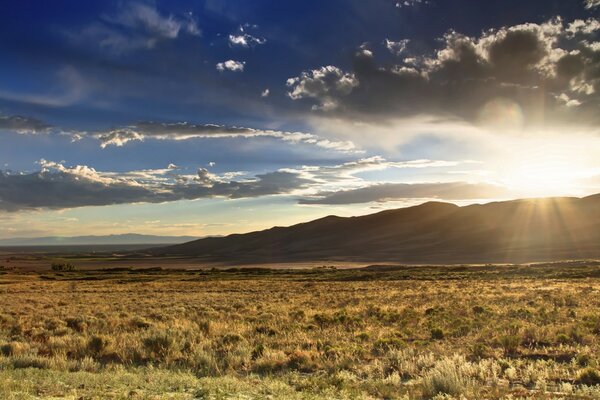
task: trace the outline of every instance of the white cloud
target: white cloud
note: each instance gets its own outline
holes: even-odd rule
[[[574,36],[580,34],[588,35],[600,30],[600,20],[593,18],[588,18],[587,20],[577,19],[568,24],[567,28],[565,30],[570,36]]]
[[[414,7],[421,4],[427,4],[430,2],[427,0],[398,0],[400,1],[396,1],[395,5],[397,8]]]
[[[261,92],[261,97],[268,97],[270,95],[270,91],[267,87],[265,90]]]
[[[233,34],[229,34],[229,41],[230,45],[235,46],[239,46],[247,48],[254,45],[261,45],[266,43],[266,39],[253,36],[249,34],[242,33],[237,35]]]
[[[600,0],[584,0],[586,9],[592,9],[598,7],[600,7]]]
[[[234,72],[243,72],[244,70],[245,62],[243,62],[232,60],[226,60],[228,61],[221,62],[216,64],[216,69],[221,72],[225,71],[226,70]]]
[[[410,41],[409,39],[404,39],[397,41],[392,41],[388,39],[385,39],[385,45],[388,50],[393,54],[397,56],[401,55],[406,49],[407,46]]]
[[[355,153],[362,152],[350,141],[340,141],[326,139],[313,134],[302,132],[291,132],[271,130],[264,130],[251,128],[210,124],[168,123],[146,122],[140,122],[134,125],[89,134],[102,142],[100,147],[115,146],[119,147],[133,141],[142,141],[147,139],[164,140],[187,140],[201,138],[238,138],[269,137],[296,144],[308,144],[327,149],[343,152]]]
[[[336,67],[331,65],[309,71],[305,71],[298,77],[289,78],[285,84],[292,89],[288,93],[289,97],[294,100],[305,98],[314,98],[319,99],[321,109],[327,110],[336,108],[338,104],[334,97],[348,95],[359,83],[355,75],[351,73],[347,73]]]

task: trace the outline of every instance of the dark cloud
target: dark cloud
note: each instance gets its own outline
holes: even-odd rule
[[[0,115],[0,130],[3,130],[15,132],[23,134],[24,133],[44,133],[48,132],[51,128],[51,126],[40,120],[33,118],[26,117],[20,116],[4,116]]]
[[[424,114],[456,116],[471,121],[477,121],[484,105],[499,98],[513,102],[522,112],[526,124],[542,124],[549,121],[571,121],[594,124],[599,119],[597,108],[600,104],[600,50],[597,40],[600,29],[600,22],[594,19],[583,21],[577,20],[566,26],[559,18],[540,24],[526,24],[487,31],[476,39],[451,31],[441,39],[443,46],[433,55],[413,54],[398,65],[388,66],[379,65],[373,56],[360,51],[355,54],[352,71],[347,71],[331,66],[304,72],[299,77],[288,79],[289,97],[315,103],[313,111],[332,116],[355,119],[371,119],[394,118]],[[560,96],[576,100],[567,108]]]
[[[312,198],[306,198],[299,200],[299,204],[325,204],[329,205],[380,202],[409,199],[430,199],[434,198],[446,200],[464,200],[481,199],[504,198],[510,195],[504,187],[482,183],[474,184],[462,182],[451,182],[449,183],[417,183],[413,184],[399,183],[393,183],[379,184],[356,189],[320,193]]]
[[[236,199],[288,193],[296,189],[303,188],[314,182],[293,172],[277,171],[261,174],[250,180],[225,180],[211,174],[205,169],[200,169],[196,176],[175,175],[172,168],[152,171],[136,171],[124,174],[100,173],[86,166],[66,167],[61,164],[42,160],[40,172],[13,174],[0,171],[0,211],[14,211],[45,208],[54,209],[134,203],[160,203],[181,200],[188,200],[217,197]]]

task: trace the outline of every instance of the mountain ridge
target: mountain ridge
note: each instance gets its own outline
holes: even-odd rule
[[[287,227],[274,227],[260,231],[214,238],[205,238],[186,243],[149,250],[152,255],[178,255],[193,256],[212,261],[263,262],[278,262],[320,260],[350,260],[442,263],[455,262],[516,262],[541,261],[574,258],[600,258],[600,194],[581,198],[567,197],[519,199],[461,206],[450,203],[433,201],[410,207],[381,211],[377,213],[354,217],[329,216]]]
[[[192,236],[172,236],[150,235],[130,233],[124,234],[96,235],[68,236],[51,236],[27,238],[23,237],[0,239],[0,246],[42,246],[65,245],[141,245],[145,244],[150,245],[164,245],[188,242],[199,238]]]

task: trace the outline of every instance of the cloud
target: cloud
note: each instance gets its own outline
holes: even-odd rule
[[[53,107],[65,107],[73,104],[79,101],[87,95],[90,90],[90,86],[77,69],[69,65],[58,69],[53,78],[53,83],[42,92],[19,92],[8,90],[0,89],[0,98],[7,100],[38,105]]]
[[[212,124],[168,123],[148,122],[140,122],[134,125],[93,133],[92,136],[99,140],[102,148],[109,146],[122,146],[132,141],[142,141],[147,139],[164,140],[188,140],[198,138],[237,138],[270,137],[293,143],[301,143],[342,152],[360,152],[351,141],[334,141],[322,138],[309,133],[299,132],[290,132],[270,130],[265,130],[243,127],[227,126]]]
[[[265,90],[261,92],[261,97],[268,97],[270,95],[270,91],[267,87]]]
[[[296,100],[306,98],[312,98],[316,99],[320,102],[320,106],[312,108],[318,109],[329,110],[337,108],[338,104],[338,98],[349,94],[358,85],[358,81],[353,73],[346,73],[334,66],[325,66],[308,72],[304,72],[298,77],[289,78],[285,84],[292,89],[287,93],[291,99]]]
[[[152,50],[159,42],[176,39],[183,32],[195,36],[201,35],[201,31],[196,21],[190,13],[182,16],[166,15],[161,14],[154,5],[137,2],[121,3],[116,13],[102,16],[101,20],[87,26],[79,32],[67,34],[74,42],[82,44],[94,43],[101,47],[117,53],[121,53],[144,48]]]
[[[395,6],[398,8],[413,7],[415,7],[421,4],[429,4],[429,0],[401,0],[395,2]]]
[[[291,132],[212,124],[191,124],[186,122],[176,123],[164,123],[149,121],[144,121],[131,125],[95,132],[75,131],[68,131],[49,125],[42,121],[34,118],[19,116],[0,116],[0,131],[12,132],[22,134],[26,133],[31,134],[51,133],[52,132],[71,137],[72,141],[77,141],[87,137],[98,140],[102,148],[113,146],[121,147],[130,142],[143,141],[148,139],[159,140],[171,140],[175,141],[208,138],[216,139],[235,138],[249,138],[268,137],[278,139],[288,143],[312,145],[325,149],[341,152],[352,153],[360,153],[364,152],[356,147],[352,141],[329,140],[310,133],[300,132]]]
[[[449,183],[391,183],[377,184],[354,189],[329,192],[321,192],[312,197],[300,199],[299,204],[326,204],[331,205],[394,201],[406,199],[433,199],[456,200],[492,199],[509,197],[510,193],[504,187],[483,183],[447,182]]]
[[[266,39],[253,36],[249,34],[242,33],[237,35],[231,34],[228,36],[230,46],[239,46],[247,48],[251,46],[257,45],[261,45],[266,43]]]
[[[586,10],[587,9],[592,9],[598,7],[600,7],[600,0],[584,0]]]
[[[9,131],[21,134],[27,134],[48,133],[52,127],[44,122],[38,119],[20,116],[6,116],[0,115],[0,131]]]
[[[313,103],[312,111],[323,116],[356,120],[375,120],[381,122],[388,120],[428,114],[448,118],[458,118],[474,123],[486,123],[490,121],[489,111],[494,111],[493,122],[502,121],[514,108],[522,117],[522,125],[511,129],[555,123],[596,124],[600,119],[597,109],[600,99],[600,46],[596,40],[598,20],[592,19],[582,22],[577,20],[566,26],[559,17],[540,24],[528,23],[486,31],[478,37],[470,37],[451,30],[439,40],[441,47],[432,54],[418,54],[405,59],[399,64],[388,67],[379,66],[374,58],[359,50],[354,56],[352,70],[346,71],[331,65],[303,72],[298,76],[287,80],[290,99]],[[567,107],[559,97],[563,93],[579,103],[579,107]],[[511,107],[496,107],[499,100]],[[401,44],[395,47],[390,43],[391,49],[403,50]]]
[[[161,169],[149,169],[120,172],[99,171],[86,165],[65,166],[63,162],[55,162],[42,159],[38,162],[40,170],[32,173],[0,171],[0,211],[15,211],[39,209],[56,209],[136,203],[157,203],[218,197],[232,199],[249,198],[272,195],[305,195],[302,204],[341,204],[340,197],[346,199],[348,195],[337,194],[342,186],[349,194],[352,190],[364,189],[367,182],[355,175],[363,172],[396,168],[432,168],[458,165],[463,162],[454,162],[429,160],[389,161],[377,156],[336,165],[324,166],[303,166],[297,169],[287,168],[256,175],[248,179],[239,178],[247,174],[237,171],[216,174],[201,166],[193,173],[184,173],[181,168],[173,164]],[[215,165],[209,162],[209,168]]]
[[[303,188],[313,182],[295,173],[286,171],[276,171],[258,175],[248,180],[227,180],[212,174],[203,168],[199,168],[196,175],[184,175],[175,173],[172,169],[133,171],[125,173],[100,172],[90,167],[79,165],[70,168],[59,163],[44,160],[40,160],[41,171],[31,173],[11,173],[0,171],[0,210],[12,212],[23,210],[42,209],[61,209],[88,206],[97,206],[132,203],[160,203],[181,200],[189,200],[218,197],[235,199],[291,193],[295,190]]]
[[[380,156],[371,156],[373,157],[362,158],[355,161],[350,161],[342,164],[330,166],[306,166],[300,169],[294,170],[289,170],[300,173],[311,180],[322,183],[335,183],[344,182],[347,186],[351,180],[364,186],[364,180],[354,176],[359,173],[370,171],[384,170],[389,168],[404,169],[413,169],[430,168],[449,167],[458,165],[465,162],[421,159],[402,161],[390,161]]]
[[[388,39],[385,39],[384,43],[387,49],[393,54],[397,56],[398,56],[405,52],[407,46],[410,41],[409,39],[405,39],[397,41],[392,41]]]
[[[243,72],[244,70],[245,62],[243,62],[232,60],[228,60],[226,61],[217,63],[216,65],[216,69],[221,72],[225,71],[226,70],[234,72]]]

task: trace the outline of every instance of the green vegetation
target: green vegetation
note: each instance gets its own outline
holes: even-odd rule
[[[76,269],[74,265],[69,263],[55,262],[54,261],[51,265],[51,269],[54,271],[61,271],[59,272],[68,271],[75,271]]]
[[[318,269],[300,270],[232,269],[228,270],[172,271],[157,269],[23,273],[9,272],[0,277],[0,399],[68,398],[75,399],[455,399],[593,399],[600,398],[600,277],[597,263],[572,263],[528,266],[388,267],[353,270]]]

